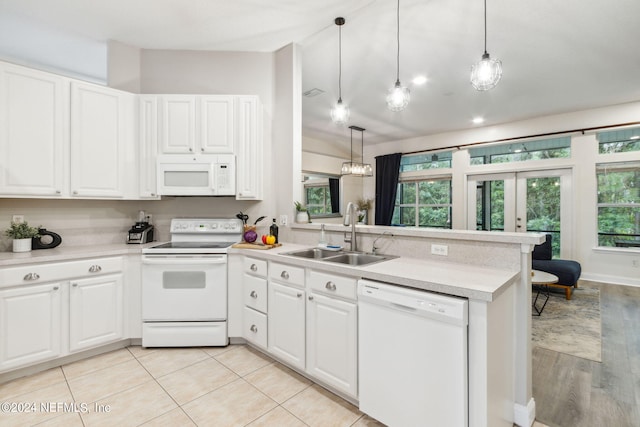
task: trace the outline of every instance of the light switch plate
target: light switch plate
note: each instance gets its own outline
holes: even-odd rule
[[[24,221],[24,215],[13,215],[12,218],[12,222],[17,223],[23,223]]]
[[[448,255],[448,247],[449,246],[445,245],[432,244],[431,247],[431,253],[435,255],[446,256]]]

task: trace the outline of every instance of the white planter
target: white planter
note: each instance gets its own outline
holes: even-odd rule
[[[31,238],[27,238],[25,239],[13,239],[13,252],[28,252],[32,250],[32,240]]]
[[[308,223],[309,221],[309,217],[307,212],[305,211],[298,211],[296,215],[296,222],[299,223]]]

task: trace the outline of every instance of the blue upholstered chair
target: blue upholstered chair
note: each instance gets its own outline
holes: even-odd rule
[[[558,283],[548,285],[551,286],[565,289],[566,300],[570,300],[572,289],[578,286],[578,280],[581,274],[581,266],[578,262],[571,260],[552,259],[552,235],[547,234],[545,242],[535,246],[532,255],[532,269],[546,272],[554,275],[558,277]]]

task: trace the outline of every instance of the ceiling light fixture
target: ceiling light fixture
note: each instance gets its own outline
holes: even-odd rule
[[[351,162],[344,162],[342,166],[341,175],[349,175],[363,177],[368,177],[373,176],[372,168],[371,164],[364,163],[363,148],[364,144],[363,139],[363,134],[366,129],[356,126],[348,126],[351,130],[351,149],[350,153],[351,157]],[[353,160],[353,131],[355,130],[361,132],[361,163],[355,162]]]
[[[419,75],[421,76],[416,76],[412,81],[413,84],[416,85],[422,85],[426,83],[427,81],[427,77],[423,75]]]
[[[475,124],[480,124],[484,122],[484,118],[480,117],[476,117],[472,119],[472,122]]]
[[[341,31],[342,27],[345,23],[345,19],[342,17],[337,17],[334,21],[339,29],[339,73],[338,77],[339,95],[337,102],[331,110],[331,118],[334,123],[340,125],[344,125],[348,121],[350,114],[349,108],[343,102],[341,96]]]
[[[410,100],[410,91],[406,86],[402,86],[399,79],[400,48],[400,40],[399,36],[400,28],[399,16],[400,0],[398,0],[397,3],[397,44],[397,76],[394,86],[390,89],[386,99],[387,106],[390,110],[395,112],[404,110],[407,106]]]
[[[487,23],[486,0],[484,0],[484,53],[480,61],[473,65],[470,78],[470,82],[475,89],[479,91],[486,91],[491,89],[497,85],[502,75],[502,64],[500,60],[496,59],[491,59],[489,54],[487,51]]]

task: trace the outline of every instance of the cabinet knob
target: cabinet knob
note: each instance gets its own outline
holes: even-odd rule
[[[72,283],[72,287],[76,287],[79,285],[76,283]]]
[[[250,331],[256,333],[258,332],[258,329],[256,325],[254,323],[252,326],[251,324]]]
[[[59,286],[54,286],[53,289],[55,291],[59,289]]]
[[[283,278],[288,280],[289,278],[290,277],[288,272],[286,271],[282,271],[280,276]]]
[[[308,299],[309,300],[311,301],[315,298],[313,296],[309,296]]]
[[[254,272],[258,270],[256,269],[258,269],[256,264],[253,264],[250,266],[250,270]]]
[[[332,282],[330,281],[326,283],[325,288],[329,290],[334,291],[336,290],[336,285]]]
[[[190,150],[188,151],[193,152],[193,149],[191,148],[188,149]]]
[[[97,265],[92,265],[89,269],[88,271],[91,273],[96,273],[101,271],[102,270],[101,266]]]
[[[23,278],[23,280],[28,281],[38,280],[41,277],[36,273],[27,273]]]
[[[297,293],[297,297],[300,298],[302,295],[302,293]]]
[[[204,148],[201,148],[201,151],[204,152],[205,151]]]
[[[154,193],[149,194],[152,196],[150,197],[154,197],[157,195]]]
[[[256,292],[255,291],[251,291],[250,296],[253,298],[257,298],[258,296]]]
[[[78,195],[78,191],[74,190],[73,193],[74,195]]]
[[[56,190],[55,193],[57,194],[61,194],[61,191],[60,190]]]

